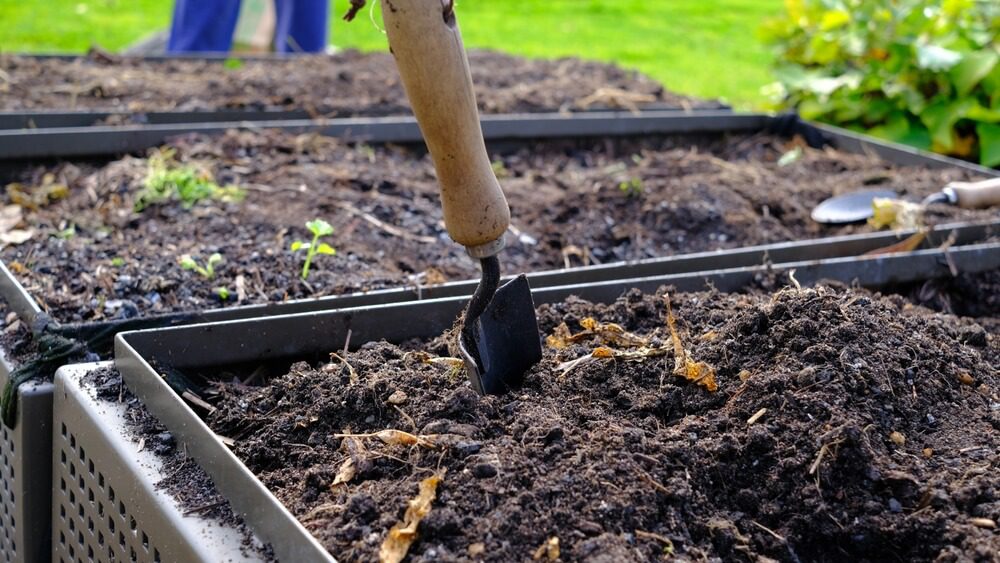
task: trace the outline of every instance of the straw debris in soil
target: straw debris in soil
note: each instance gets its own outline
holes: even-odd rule
[[[881,297],[857,290],[823,287],[764,294],[672,293],[670,303],[686,352],[716,369],[716,393],[676,376],[673,352],[632,361],[603,360],[586,363],[560,377],[560,362],[593,352],[600,325],[645,338],[665,328],[665,294],[628,293],[611,305],[595,305],[576,299],[539,308],[540,326],[546,337],[590,317],[593,335],[559,348],[546,347],[542,362],[528,373],[523,389],[501,397],[481,397],[408,349],[374,341],[349,354],[359,379],[353,383],[345,370],[327,371],[302,363],[260,388],[226,384],[208,423],[221,435],[252,426],[236,443],[233,450],[340,561],[373,561],[394,525],[407,522],[406,507],[427,476],[447,471],[407,550],[409,560],[549,560],[653,560],[672,555],[685,560],[880,561],[994,561],[1000,545],[994,526],[1000,515],[997,481],[1000,441],[1000,349],[994,337],[967,338],[981,328],[970,321],[910,306],[901,297]],[[363,458],[350,480],[333,486],[351,452],[353,436],[411,427],[413,436],[433,436],[434,448],[365,439]],[[418,346],[433,355],[447,352],[441,339]],[[406,394],[405,414],[387,402],[399,390]],[[316,421],[306,428],[294,425],[300,419]]]

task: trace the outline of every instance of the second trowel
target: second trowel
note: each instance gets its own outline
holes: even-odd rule
[[[446,228],[452,239],[466,247],[469,255],[481,262],[482,278],[466,310],[459,345],[473,386],[478,393],[499,394],[519,386],[526,371],[541,359],[541,345],[533,303],[527,280],[523,274],[499,288],[500,270],[498,256],[504,245],[504,236],[510,221],[509,207],[491,166],[485,147],[467,58],[457,24],[452,0],[382,0],[381,5],[388,39],[406,91],[437,172]]]

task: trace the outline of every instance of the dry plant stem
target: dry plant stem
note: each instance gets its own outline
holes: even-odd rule
[[[384,222],[370,214],[362,211],[345,202],[334,202],[334,205],[358,217],[375,226],[386,233],[402,238],[428,244],[433,244],[438,242],[438,238],[427,236],[415,235],[404,230]]]

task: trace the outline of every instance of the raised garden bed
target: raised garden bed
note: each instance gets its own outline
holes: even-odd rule
[[[7,74],[0,92],[0,128],[89,126],[152,123],[293,119],[397,115],[410,115],[410,109],[390,54],[347,51],[336,54],[284,58],[235,60],[151,59],[94,55],[72,59],[0,55],[0,69]],[[487,51],[471,51],[469,57],[479,106],[484,113],[510,113],[548,111],[582,111],[596,109],[721,108],[721,104],[690,99],[667,91],[659,83],[640,74],[608,64],[571,59],[533,60]]]
[[[997,551],[995,478],[1000,376],[996,341],[974,322],[913,307],[903,299],[843,288],[760,290],[760,283],[793,278],[807,285],[820,278],[852,279],[865,286],[947,273],[940,249],[910,255],[844,259],[747,270],[536,290],[542,335],[566,335],[556,327],[565,322],[574,334],[585,317],[619,324],[628,334],[594,331],[560,347],[550,346],[522,389],[504,397],[477,397],[449,362],[428,359],[449,356],[447,331],[464,300],[450,299],[119,335],[116,360],[126,382],[206,469],[237,511],[258,514],[246,522],[281,555],[294,548],[300,560],[371,560],[424,479],[439,476],[434,499],[409,552],[416,559],[521,559],[558,553],[566,560],[653,559],[666,553],[689,558],[816,560],[875,558],[988,560]],[[688,358],[711,365],[718,390],[679,379],[667,324],[663,283],[672,285],[671,304]],[[959,268],[995,269],[995,243],[953,250]],[[198,394],[212,406],[187,406],[170,385]],[[416,444],[398,445],[399,435],[384,430],[402,430],[418,437]],[[303,553],[314,541],[306,529],[330,551]],[[301,520],[301,528],[281,519],[285,507]],[[707,285],[743,293],[692,292]],[[332,351],[346,360],[323,359]],[[350,353],[342,350],[350,332]]]
[[[20,328],[10,334],[27,334],[27,329],[85,337],[99,349],[116,331],[132,328],[417,299],[428,296],[467,295],[472,286],[466,283],[436,285],[426,266],[435,265],[454,279],[472,276],[473,264],[456,250],[433,219],[438,213],[429,163],[398,156],[407,149],[360,146],[319,136],[246,131],[229,134],[220,159],[218,142],[192,136],[175,142],[182,158],[211,155],[219,160],[211,167],[220,182],[234,180],[253,185],[242,204],[215,202],[185,210],[178,204],[156,207],[138,215],[129,210],[146,165],[133,158],[102,165],[85,162],[19,171],[28,186],[45,187],[44,170],[57,172],[47,186],[67,180],[73,187],[69,197],[38,209],[31,246],[6,249],[9,267],[20,270],[28,292],[8,273],[0,285],[11,308],[20,313]],[[630,197],[619,187],[640,164],[630,158],[642,146],[695,183],[721,165],[708,152],[741,139],[762,141],[761,148],[744,155],[772,174],[786,174],[773,162],[791,146],[764,131],[779,121],[765,116],[665,116],[609,120],[605,117],[498,119],[490,121],[508,183],[523,197],[531,197],[532,158],[508,141],[533,136],[580,134],[586,136],[647,134],[648,140],[608,140],[592,152],[582,151],[594,142],[558,142],[537,149],[564,165],[541,176],[548,192],[565,185],[575,197],[617,202],[612,219],[643,227],[643,206],[662,195],[669,205],[648,215],[671,219],[702,202],[670,195],[667,180],[655,175],[642,178],[641,197]],[[532,278],[538,286],[613,279],[629,272],[643,276],[821,257],[852,255],[892,244],[893,235],[868,233],[831,244],[799,242],[743,251],[727,254],[693,256],[681,260],[636,262],[616,273],[616,266],[594,265],[578,279],[574,272],[542,274]],[[13,457],[25,494],[6,503],[11,512],[26,510],[25,496],[47,495],[50,442],[33,440],[31,451],[24,447],[23,432],[36,432],[51,419],[51,384],[32,385],[29,401],[19,392],[18,420],[10,444],[24,454]],[[903,186],[912,194],[931,190],[938,182],[981,174],[982,169],[862,139],[831,129],[800,126],[810,139],[822,137],[848,150],[882,154],[891,161],[921,165],[914,177],[927,183]],[[307,284],[295,280],[302,260],[287,250],[292,238],[305,236],[300,224],[320,213],[334,223],[340,255],[319,257]],[[560,247],[570,244],[541,223],[534,243],[519,235],[506,253],[509,270],[542,267],[535,253],[554,267],[566,264]],[[875,170],[896,172],[896,166],[867,157],[804,150],[799,178],[816,162],[840,171],[845,182]],[[736,247],[742,241],[713,239],[706,216],[688,235],[673,229],[655,239],[666,254],[681,249],[679,235],[694,241],[692,248]],[[178,267],[176,251],[189,252],[202,262],[216,249],[229,258],[211,282]],[[567,220],[594,222],[598,240],[615,240],[610,256],[639,257],[650,249],[614,238],[602,216]],[[6,529],[20,546],[41,544],[37,536],[47,537],[46,523],[19,517]],[[417,142],[416,127],[398,134],[400,124],[386,120],[334,127],[369,127],[378,132],[397,131],[396,141]],[[211,289],[224,283],[237,298],[236,277],[242,273],[247,297],[234,305],[220,302]],[[365,288],[397,286],[396,290],[307,301],[285,301],[292,296],[315,296]],[[960,245],[985,240],[993,229],[986,224],[978,227],[958,227]],[[438,237],[433,244],[382,231],[386,226],[425,237]],[[687,194],[723,194],[722,188],[698,183]],[[360,166],[358,174],[325,176],[346,163]],[[379,159],[397,164],[388,179],[378,168]],[[273,178],[255,162],[268,159],[276,165]],[[69,270],[80,274],[62,284],[51,281]],[[933,233],[929,240],[937,246],[953,229]],[[368,215],[363,216],[323,201],[343,202]],[[141,248],[141,255],[120,256],[120,248]],[[944,215],[937,220],[970,219],[983,215]],[[844,160],[863,164],[859,170],[842,170]],[[307,178],[318,183],[303,193],[297,187]],[[72,235],[57,222],[72,216]],[[56,302],[40,295],[45,287],[55,290]],[[572,266],[582,263],[580,255],[566,252]],[[131,132],[116,132],[105,139],[131,138]],[[6,383],[11,366],[5,361],[0,383]],[[99,306],[78,297],[88,290]],[[5,345],[9,352],[19,339],[7,337]],[[255,271],[270,284],[257,286]],[[986,248],[981,265],[995,257]],[[250,221],[229,221],[245,212]],[[31,348],[13,347],[16,353],[31,353]],[[87,203],[92,190],[99,205]],[[191,250],[176,246],[186,238]],[[588,193],[578,181],[592,182]]]
[[[3,261],[46,313],[61,323],[90,322],[252,304],[476,277],[476,265],[444,234],[431,162],[406,150],[351,144],[323,137],[267,131],[237,131],[218,137],[187,136],[170,143],[177,162],[168,166],[208,171],[219,185],[240,185],[246,197],[238,203],[207,199],[187,209],[177,201],[133,211],[151,167],[145,159],[129,157],[99,167],[82,163],[25,169],[20,175],[21,190],[36,198],[66,185],[68,196],[25,212],[24,224],[35,232],[28,242],[2,250]],[[875,157],[804,148],[797,142],[770,135],[737,134],[591,141],[553,141],[495,153],[496,165],[511,204],[515,230],[502,262],[509,273],[669,256],[675,254],[870,231],[867,226],[824,227],[809,220],[810,207],[830,195],[863,186],[881,185],[917,199],[952,181],[973,178],[972,169],[893,165]],[[313,217],[329,220],[335,231],[324,240],[339,250],[337,255],[318,258],[305,281],[300,278],[303,255],[289,250],[291,241],[309,236],[302,225]],[[968,211],[939,205],[929,212],[929,223],[993,219],[996,210]],[[225,258],[211,278],[182,268],[178,260],[186,254],[203,263],[214,252]],[[776,162],[790,150],[801,150],[802,158],[786,166]],[[231,299],[218,298],[219,287],[227,288]]]

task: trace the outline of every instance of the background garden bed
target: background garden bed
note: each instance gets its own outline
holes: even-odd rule
[[[300,111],[311,117],[336,117],[406,115],[411,113],[392,56],[388,54],[347,51],[336,54],[265,59],[229,60],[166,59],[152,60],[96,54],[80,58],[44,58],[0,54],[0,67],[9,77],[6,90],[0,94],[0,110],[20,112],[84,109],[111,114],[99,119],[109,125],[146,122],[142,115],[149,112],[277,112]],[[612,65],[569,58],[554,60],[533,60],[487,51],[471,51],[469,55],[478,103],[484,113],[509,113],[543,111],[575,111],[604,108],[634,109],[643,107],[720,108],[718,103],[695,100],[666,91],[661,84],[638,73]],[[10,125],[15,125],[14,115],[9,116]],[[44,126],[43,118],[34,126]]]
[[[69,196],[25,212],[25,223],[37,232],[29,242],[3,250],[5,263],[57,321],[74,322],[203,309],[235,303],[274,302],[360,290],[476,277],[475,264],[444,234],[431,163],[406,149],[354,145],[322,136],[240,131],[217,137],[189,136],[172,141],[179,162],[212,172],[219,184],[233,183],[247,190],[243,202],[207,201],[185,210],[179,203],[153,206],[138,214],[132,209],[149,167],[144,160],[130,157],[98,167],[82,163],[28,170],[21,174],[23,190],[37,195],[56,185],[67,185]],[[515,232],[503,263],[510,272],[644,258],[854,232],[867,227],[821,227],[807,218],[812,205],[835,193],[872,185],[894,188],[912,198],[919,198],[952,181],[971,177],[965,170],[894,166],[874,157],[805,148],[799,143],[765,134],[721,137],[682,137],[545,143],[496,153],[495,166],[511,202]],[[315,217],[328,219],[336,230],[327,240],[339,253],[318,258],[307,281],[298,277],[303,257],[288,250],[291,241],[308,237],[302,223]],[[186,253],[203,262],[216,251],[226,259],[211,280],[180,268],[177,260]],[[992,210],[973,212],[935,206],[928,219],[934,222],[993,217]],[[801,157],[788,165],[777,162],[790,151],[801,151]],[[226,286],[232,298],[222,302],[212,290]]]

